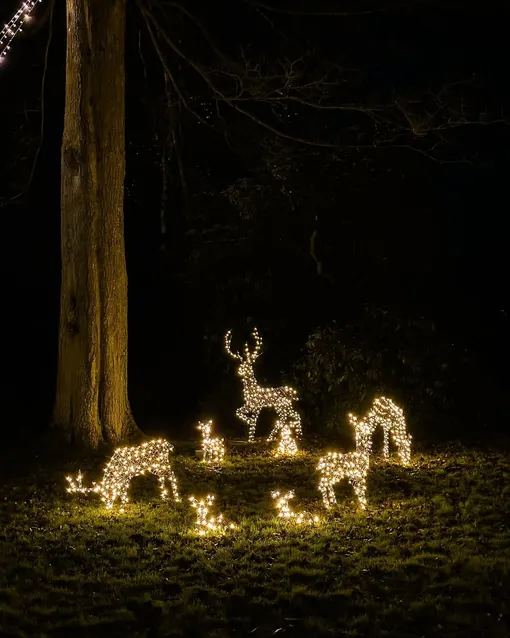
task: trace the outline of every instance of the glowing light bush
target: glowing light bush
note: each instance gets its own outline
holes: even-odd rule
[[[309,525],[320,522],[320,518],[305,511],[299,512],[293,512],[290,507],[289,501],[294,498],[294,491],[292,490],[282,495],[279,491],[272,491],[271,494],[272,498],[276,500],[275,505],[278,510],[278,517],[283,519],[289,522],[293,522],[300,525],[305,524]]]
[[[211,437],[213,421],[211,420],[206,423],[199,422],[197,427],[202,433],[202,442],[203,462],[210,464],[217,464],[223,462],[225,455],[225,443],[223,438],[215,437]]]
[[[289,423],[298,437],[302,435],[301,426],[301,419],[299,413],[294,409],[293,404],[298,398],[296,390],[288,386],[274,387],[263,387],[258,384],[254,371],[254,364],[261,352],[262,346],[262,339],[255,328],[252,334],[255,344],[252,351],[246,343],[242,355],[231,350],[232,331],[228,331],[225,336],[225,349],[230,356],[240,362],[238,372],[243,384],[243,392],[244,404],[236,412],[237,416],[248,425],[248,441],[254,442],[256,426],[262,408],[270,408],[275,410],[279,421],[283,423]],[[277,436],[274,430],[270,437],[271,441]]]
[[[65,478],[69,482],[68,492],[93,492],[98,493],[108,509],[112,509],[115,502],[118,498],[121,503],[120,512],[124,511],[123,506],[128,503],[128,489],[132,478],[148,473],[157,476],[160,488],[161,498],[166,500],[168,493],[165,481],[169,481],[175,502],[180,501],[176,478],[171,468],[169,456],[174,447],[166,440],[158,439],[137,446],[121,447],[116,449],[104,470],[102,481],[98,484],[94,483],[90,488],[82,486],[83,476],[80,471],[76,480],[69,476]]]

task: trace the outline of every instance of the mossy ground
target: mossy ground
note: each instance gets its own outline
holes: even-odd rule
[[[97,497],[66,494],[65,474],[78,471],[78,463],[66,463],[54,470],[49,465],[1,486],[0,496],[0,636],[216,636],[392,636],[437,636],[453,638],[504,637],[510,633],[510,460],[507,452],[470,450],[454,447],[414,455],[410,469],[376,457],[370,474],[367,513],[358,511],[349,486],[337,488],[338,506],[315,528],[293,528],[277,521],[271,489],[296,489],[294,508],[322,512],[315,471],[320,450],[311,450],[291,460],[276,461],[260,448],[230,458],[220,470],[207,469],[194,458],[189,445],[178,445],[174,465],[183,499],[181,504],[159,501],[156,480],[141,478],[132,482],[132,502],[124,514],[107,512]],[[192,533],[195,514],[185,497],[216,493],[217,509],[240,528],[221,537],[200,538]],[[98,460],[80,464],[87,482],[100,476]]]

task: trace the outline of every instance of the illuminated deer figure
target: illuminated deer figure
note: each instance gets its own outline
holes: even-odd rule
[[[69,482],[68,492],[92,492],[99,493],[107,508],[112,509],[116,500],[120,498],[122,513],[123,507],[128,501],[128,489],[132,478],[149,473],[157,476],[159,481],[161,496],[164,500],[169,494],[164,481],[169,480],[175,502],[180,501],[176,478],[171,468],[169,456],[174,447],[165,440],[160,439],[150,441],[138,446],[122,447],[116,449],[104,470],[102,481],[98,484],[93,483],[93,487],[84,487],[82,483],[83,475],[79,472],[76,480],[69,476],[65,478]]]
[[[213,421],[211,420],[206,423],[200,422],[197,427],[202,433],[202,440],[203,462],[210,464],[220,463],[224,460],[225,452],[225,442],[223,438],[215,437],[211,437]]]
[[[358,448],[360,440],[371,439],[377,427],[382,427],[384,436],[383,451],[384,457],[389,458],[389,446],[390,436],[395,444],[398,454],[403,465],[409,465],[411,456],[411,443],[412,439],[411,435],[407,433],[406,422],[402,409],[395,404],[392,400],[386,397],[381,397],[374,400],[373,406],[363,418],[356,417],[355,415],[349,414],[349,419],[355,429],[356,443]]]
[[[324,506],[328,509],[336,503],[334,485],[345,478],[352,485],[362,510],[366,508],[367,477],[369,469],[371,449],[370,439],[360,439],[359,446],[355,452],[343,453],[332,452],[321,458],[317,467],[320,473],[319,488],[322,494]]]
[[[228,331],[225,336],[225,347],[228,354],[239,362],[238,373],[242,380],[244,404],[236,412],[237,416],[248,425],[248,440],[253,443],[255,436],[255,431],[258,418],[263,408],[271,408],[276,411],[279,423],[289,423],[297,436],[301,436],[301,421],[299,413],[293,408],[293,403],[298,400],[297,393],[294,389],[288,386],[274,387],[263,387],[258,384],[254,371],[254,364],[261,352],[262,346],[262,340],[256,328],[252,334],[255,344],[254,350],[250,350],[246,343],[242,355],[231,350],[232,331]],[[272,440],[276,437],[277,431],[273,431],[268,439]]]

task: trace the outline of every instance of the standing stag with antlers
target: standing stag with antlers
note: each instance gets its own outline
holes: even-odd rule
[[[294,430],[297,436],[302,436],[300,414],[294,409],[293,404],[298,398],[296,390],[288,386],[274,387],[262,387],[258,384],[254,371],[254,364],[262,349],[262,340],[256,328],[252,334],[256,346],[251,350],[246,342],[242,355],[231,350],[232,331],[228,331],[225,336],[225,347],[228,354],[239,362],[238,373],[242,380],[244,404],[236,412],[237,416],[248,425],[248,441],[253,443],[255,436],[255,431],[258,418],[263,408],[270,408],[276,411],[279,425],[286,424]],[[271,440],[275,439],[276,433],[274,429],[269,438]]]

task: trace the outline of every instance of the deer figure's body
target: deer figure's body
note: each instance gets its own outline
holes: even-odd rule
[[[164,500],[169,492],[164,483],[168,480],[172,489],[174,500],[180,501],[176,478],[171,468],[169,456],[174,447],[167,441],[159,439],[148,442],[141,445],[117,448],[104,470],[102,481],[89,488],[82,487],[82,476],[79,472],[77,482],[71,477],[66,477],[69,483],[68,492],[94,492],[99,493],[107,508],[112,509],[115,502],[118,498],[121,503],[121,509],[128,501],[128,489],[132,478],[149,473],[158,477],[161,495]]]
[[[362,509],[366,509],[366,488],[370,459],[370,453],[368,449],[362,449],[354,452],[344,453],[332,452],[321,458],[317,467],[320,473],[319,488],[322,494],[324,506],[329,509],[332,505],[336,504],[336,498],[334,490],[334,485],[344,479],[347,479],[352,486],[360,503]]]
[[[407,433],[406,421],[402,409],[395,404],[392,400],[385,397],[375,398],[372,408],[362,419],[350,414],[349,418],[355,429],[356,443],[358,448],[359,444],[369,438],[370,441],[377,427],[382,427],[384,439],[383,448],[383,453],[385,458],[389,458],[389,447],[390,435],[396,447],[398,454],[403,465],[409,465],[411,456],[411,443],[412,439],[411,435]]]
[[[262,408],[270,408],[276,411],[279,423],[289,423],[297,435],[301,437],[301,421],[300,416],[293,406],[294,402],[298,400],[297,392],[289,386],[273,387],[264,387],[260,386],[255,376],[254,363],[260,354],[262,346],[262,341],[256,329],[252,332],[256,347],[251,351],[246,343],[244,348],[243,355],[232,351],[230,347],[232,335],[231,331],[227,332],[225,338],[225,347],[230,356],[239,361],[238,373],[243,383],[243,395],[244,403],[236,412],[237,416],[248,425],[248,439],[251,443],[255,437],[256,425]],[[275,427],[270,435],[269,440],[275,439],[278,431]]]
[[[213,421],[212,420],[205,423],[199,422],[197,427],[202,432],[203,442],[202,440],[203,462],[211,464],[214,463],[219,463],[224,460],[225,452],[225,444],[223,438],[215,437],[211,437],[211,434]]]

